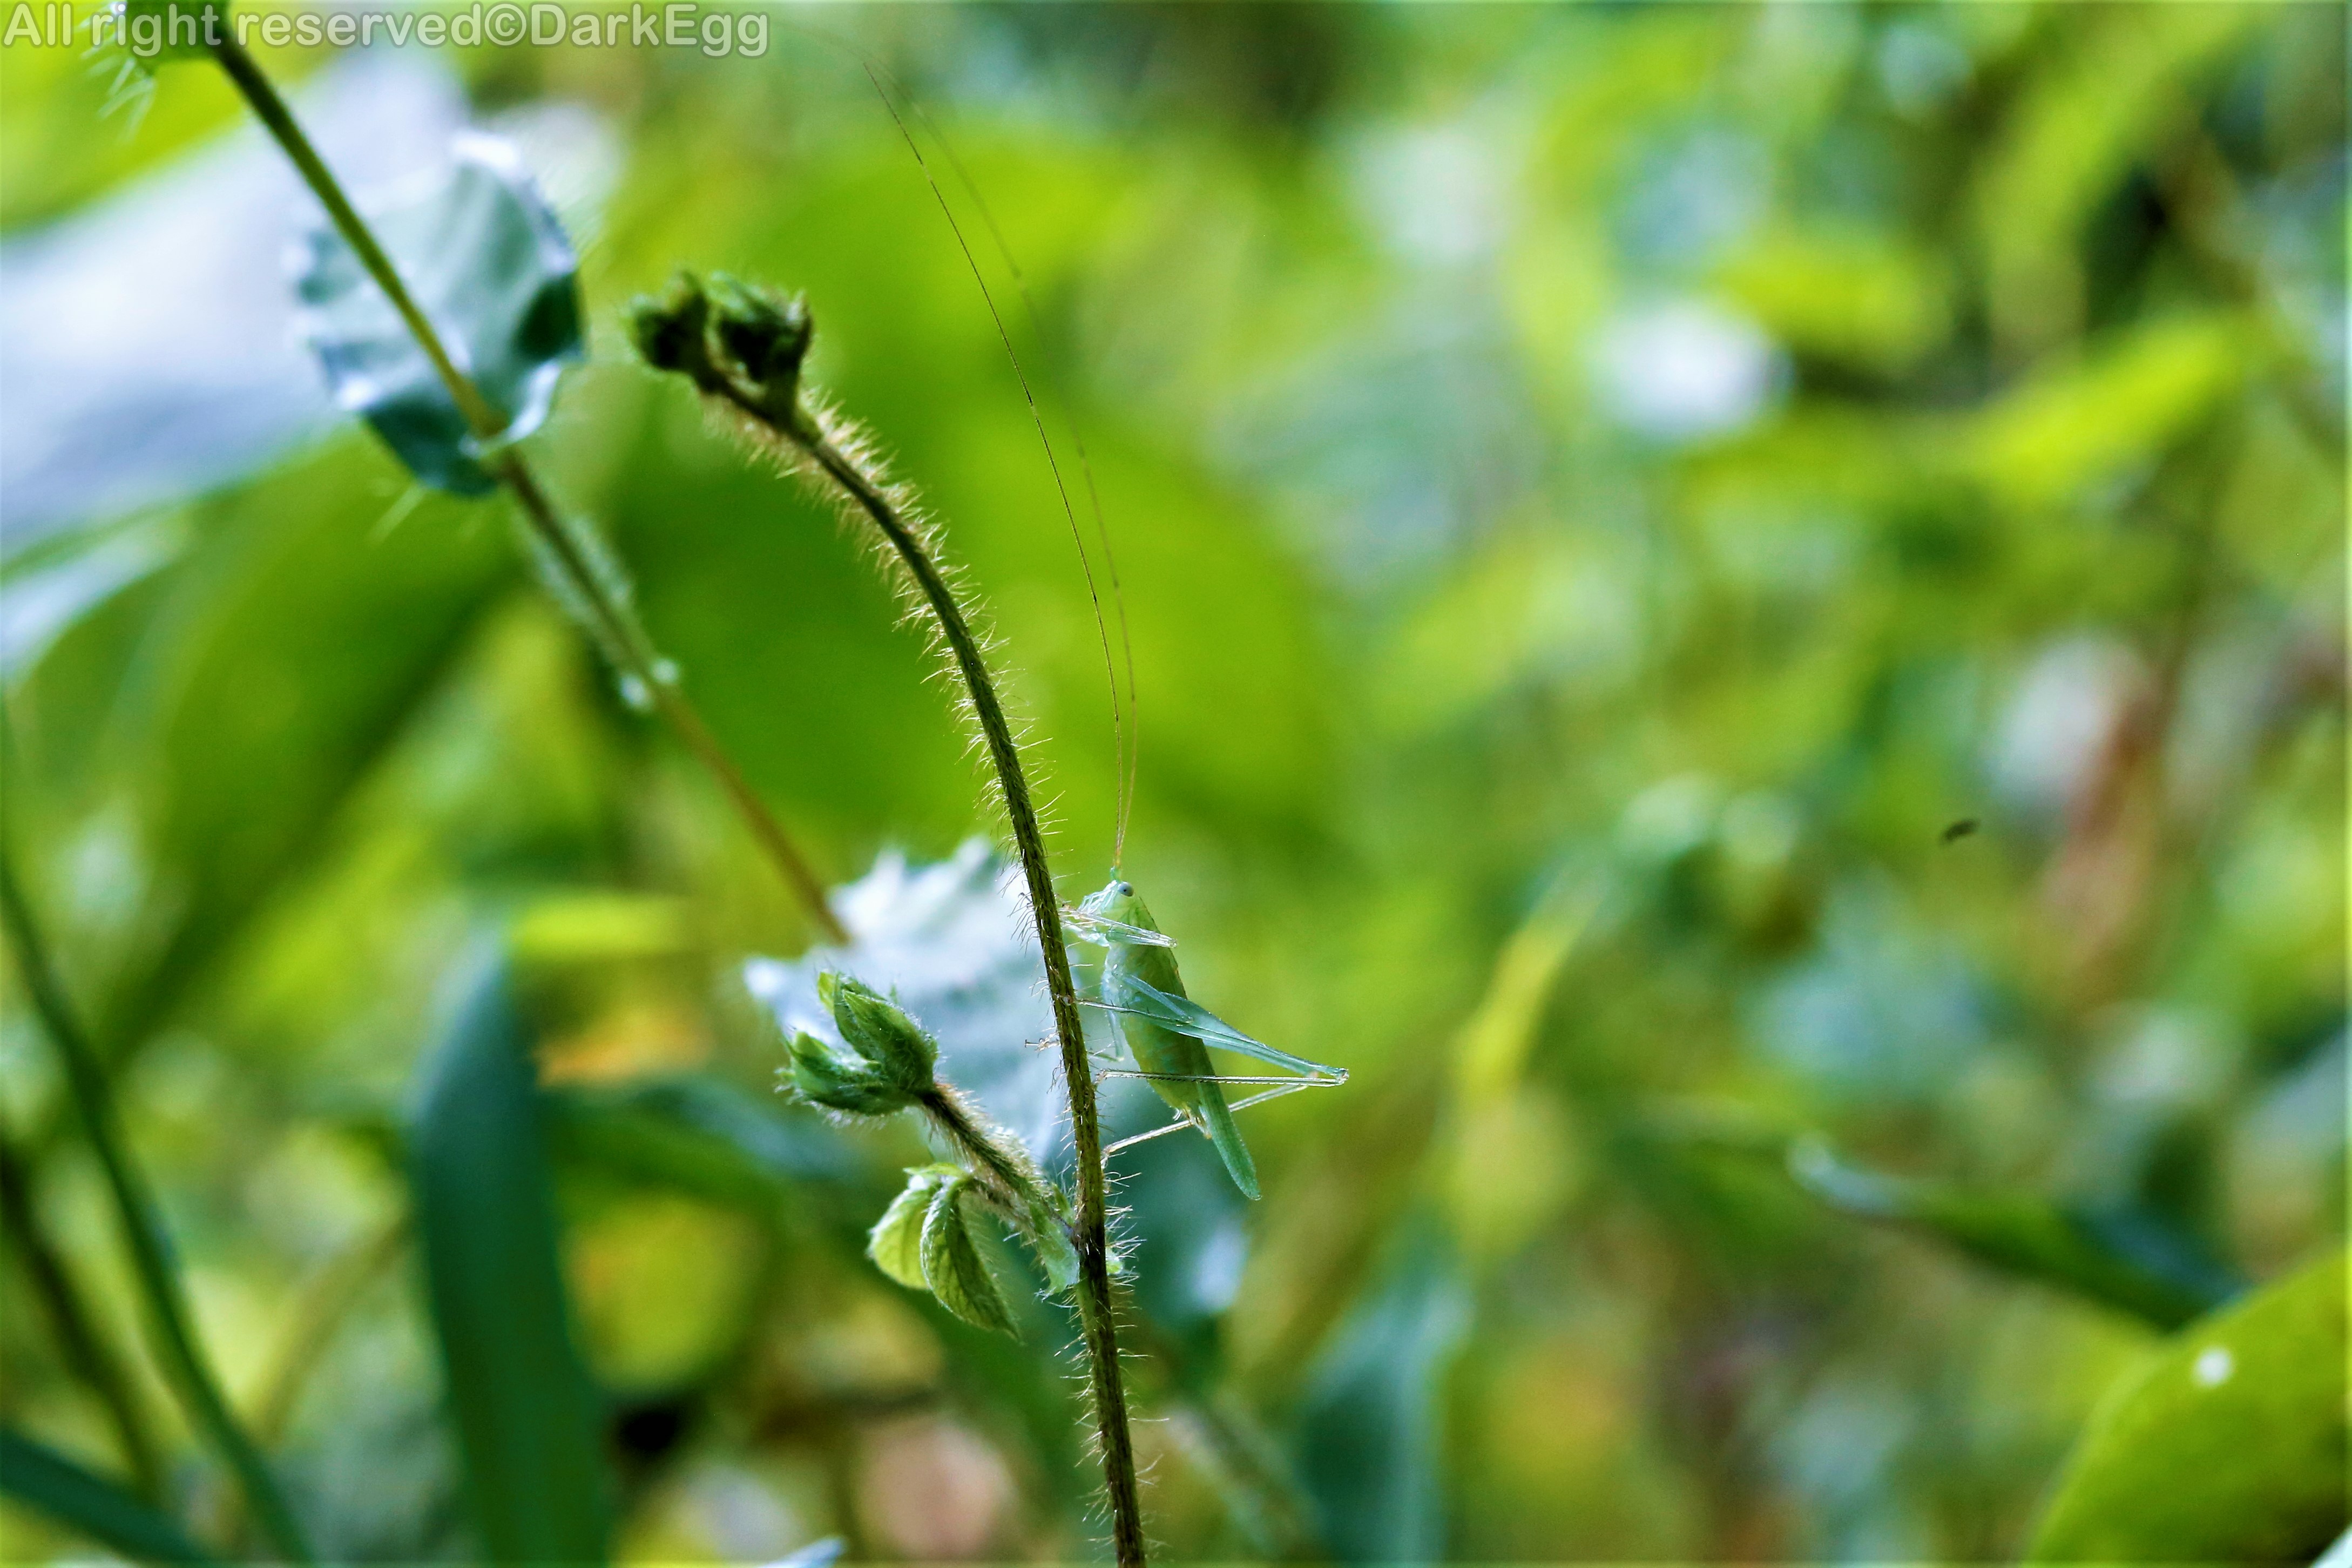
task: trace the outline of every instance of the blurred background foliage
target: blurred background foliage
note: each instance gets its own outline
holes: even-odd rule
[[[1266,1195],[1244,1215],[1194,1152],[1163,1141],[1122,1191],[1146,1237],[1136,1365],[1153,1525],[1171,1559],[1322,1552],[1345,1558],[1989,1560],[2014,1556],[2093,1407],[2179,1324],[2341,1236],[2345,1182],[2345,21],[2326,4],[1958,5],[824,7],[780,11],[760,58],[629,47],[262,51],[362,191],[413,173],[466,121],[514,138],[580,243],[592,350],[534,442],[566,503],[606,529],[688,691],[834,882],[894,851],[931,862],[988,825],[949,700],[856,541],[714,435],[682,394],[628,364],[615,310],[683,264],[805,289],[819,327],[813,372],[919,482],[992,610],[1056,818],[1058,868],[1073,898],[1109,862],[1115,777],[1101,651],[1060,501],[967,260],[861,60],[892,72],[1069,458],[1080,431],[1114,539],[1140,690],[1140,781],[1124,864],[1182,946],[1192,992],[1252,1033],[1355,1076],[1247,1114]],[[765,1559],[835,1533],[861,1558],[1087,1555],[1096,1526],[1059,1331],[1040,1309],[1021,1345],[986,1340],[877,1275],[857,1249],[916,1141],[838,1132],[768,1094],[781,1042],[740,981],[746,954],[794,955],[811,933],[712,784],[628,705],[509,547],[503,504],[427,493],[328,401],[291,338],[280,258],[305,209],[214,72],[175,68],[134,117],[75,49],[0,49],[8,838],[121,1093],[223,1375],[332,1555],[429,1560],[547,1538],[466,1492],[457,1437],[501,1381],[602,1423],[594,1448],[507,1456],[543,1478],[606,1471],[588,1530],[624,1559]],[[48,1046],[12,990],[0,1051],[14,1203],[58,1248],[165,1451],[163,1495],[215,1541],[243,1527],[135,1343],[136,1300]],[[14,1220],[0,1338],[6,1421],[99,1469],[121,1469],[107,1416],[71,1372]],[[425,1285],[414,1224],[482,1224],[468,1262]],[[11,1558],[77,1549],[31,1512],[5,1512]],[[548,1171],[561,1223],[560,1289],[530,1254]],[[539,1094],[469,1052],[533,1039]]]

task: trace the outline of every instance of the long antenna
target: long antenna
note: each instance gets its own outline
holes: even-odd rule
[[[1114,738],[1115,865],[1123,859],[1123,844],[1132,792],[1131,752],[1128,734],[1134,710],[1134,678],[1131,642],[1115,563],[1111,558],[1097,491],[1074,419],[1069,423],[1076,457],[1085,477],[1097,534],[1102,541],[1126,654],[1129,686],[1126,712],[1122,714],[1118,668],[1102,608],[1092,560],[1039,404],[982,269],[923,152],[882,80],[887,68],[861,55],[861,65],[915,159],[965,258],[1011,363],[1041,442],[1059,500],[1079,555],[1097,628],[1111,699]],[[988,208],[940,129],[901,80],[890,78],[939,144],[980,211],[1013,279],[1034,335],[1042,341],[1043,331],[1024,279]]]
[[[1139,773],[1139,721],[1133,647],[1121,583],[1096,480],[1078,423],[1070,411],[1071,402],[1055,379],[1049,358],[1040,374],[1061,408],[1087,492],[1097,542],[1103,553],[1113,598],[1127,683],[1126,771],[1117,797],[1114,867],[1123,862],[1123,846]],[[903,95],[915,118],[926,127],[978,213],[1014,284],[1034,340],[1042,344],[1045,334],[1025,277],[978,184],[966,168],[945,132],[905,83],[884,67],[882,70]]]

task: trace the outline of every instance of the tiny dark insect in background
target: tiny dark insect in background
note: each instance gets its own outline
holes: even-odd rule
[[[1949,845],[1978,833],[1981,826],[1980,820],[1974,817],[1965,817],[1954,821],[1946,826],[1939,835],[1939,843]]]

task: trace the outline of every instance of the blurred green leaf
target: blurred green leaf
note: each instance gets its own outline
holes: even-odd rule
[[[453,667],[478,615],[514,569],[512,553],[494,531],[453,529],[446,512],[416,515],[388,534],[369,535],[387,502],[347,452],[265,479],[234,499],[173,575],[131,673],[113,742],[140,762],[135,778],[153,871],[140,936],[153,942],[124,981],[110,988],[97,1034],[111,1048],[144,1034],[286,883],[313,865],[327,830]]]
[[[552,1152],[560,1161],[584,1163],[631,1179],[665,1184],[712,1201],[754,1209],[769,1205],[803,1183],[841,1183],[852,1180],[855,1165],[833,1130],[810,1116],[784,1116],[764,1100],[719,1079],[695,1073],[610,1083],[552,1086],[543,1096]]]
[[[2005,333],[2030,342],[2064,331],[2080,306],[2076,248],[2085,220],[2155,141],[2178,123],[2186,87],[2262,20],[2260,13],[2242,7],[2191,5],[2143,13],[2076,12],[2025,58],[2029,73],[1992,145],[1981,158],[1975,195],[1986,248],[1993,310]]]
[[[609,889],[574,889],[537,900],[516,916],[509,929],[509,949],[518,963],[594,963],[676,954],[689,944],[689,906],[676,897]]]
[[[1822,1142],[1800,1140],[1788,1153],[1790,1174],[1813,1195],[1843,1214],[1901,1225],[1934,1235],[1983,1263],[2087,1297],[2168,1329],[2180,1327],[2242,1291],[2244,1282],[2155,1221],[2090,1213],[2032,1194],[1884,1175],[1842,1162]]]
[[[175,1522],[115,1485],[47,1447],[8,1429],[0,1428],[0,1489],[135,1561],[207,1563],[214,1559],[188,1538]]]
[[[187,531],[184,519],[148,518],[120,528],[68,533],[49,549],[37,549],[8,563],[5,579],[0,579],[0,680],[13,680],[78,622],[127,587],[168,565],[187,545]]]
[[[429,195],[367,216],[413,297],[484,397],[508,418],[505,439],[520,439],[544,422],[562,365],[583,354],[575,252],[509,143],[471,132],[457,139],[450,172]],[[479,495],[496,489],[465,420],[428,358],[341,235],[323,225],[310,232],[295,283],[303,309],[301,326],[340,407],[365,417],[419,480],[457,494]]]
[[[1444,1557],[1446,1531],[1442,1493],[1443,1446],[1440,1415],[1444,1380],[1470,1322],[1470,1301],[1443,1230],[1427,1215],[1406,1220],[1386,1267],[1333,1335],[1311,1375],[1297,1431],[1297,1472],[1318,1516],[1322,1539],[1339,1562],[1430,1562]]]
[[[606,1489],[599,1404],[572,1340],[530,1038],[511,995],[504,966],[488,966],[472,982],[449,1026],[420,1069],[410,1142],[411,1182],[435,1326],[465,1462],[468,1502],[484,1556],[498,1563],[602,1563],[605,1553]]]
[[[2258,365],[2263,345],[2242,317],[2217,312],[2155,321],[2128,330],[2094,347],[2084,358],[2031,376],[1977,417],[1969,448],[1971,465],[1990,489],[2018,506],[2037,507],[2061,503],[2132,464],[2149,460],[2223,403]]]
[[[1778,339],[1797,350],[1869,369],[1899,372],[1934,347],[1948,324],[1948,285],[1931,258],[1891,234],[1856,227],[1779,230],[1742,249],[1720,274],[1725,289]]]
[[[2336,1249],[2173,1337],[2147,1367],[2112,1394],[2081,1440],[2055,1488],[2026,1554],[2028,1562],[2305,1562],[2322,1552],[2347,1523],[2347,1257]]]

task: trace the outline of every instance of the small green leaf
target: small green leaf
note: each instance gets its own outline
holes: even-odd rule
[[[206,1563],[212,1561],[173,1521],[110,1481],[41,1444],[10,1430],[0,1429],[0,1491],[37,1509],[130,1558],[142,1561]]]
[[[984,1330],[1015,1335],[1010,1307],[971,1234],[969,1214],[963,1199],[972,1182],[961,1174],[941,1182],[926,1212],[919,1240],[919,1259],[923,1279],[940,1303],[957,1318]]]
[[[2152,1363],[2116,1393],[2091,1423],[2061,1477],[2026,1555],[2029,1562],[2308,1562],[2344,1531],[2347,1521],[2347,1256],[2339,1249],[2174,1336]]]
[[[582,358],[583,334],[574,251],[557,217],[507,142],[471,132],[457,139],[448,176],[423,198],[367,216],[415,300],[486,400],[508,419],[504,439],[520,439],[545,420],[562,363]],[[417,479],[442,489],[475,496],[496,488],[463,416],[428,358],[350,247],[333,228],[321,226],[309,235],[295,280],[305,339],[316,353],[339,407],[365,417]]]
[[[530,1041],[501,964],[477,978],[449,1029],[422,1066],[409,1147],[415,1212],[425,1257],[430,1304],[464,1459],[468,1502],[483,1555],[493,1562],[593,1563],[605,1560],[605,1484],[599,1401],[573,1344]]]
[[[943,1183],[961,1178],[961,1173],[951,1165],[936,1164],[908,1169],[908,1184],[893,1201],[869,1234],[867,1254],[886,1276],[903,1286],[920,1290],[929,1288],[924,1276],[920,1252],[923,1227],[933,1200]]]

